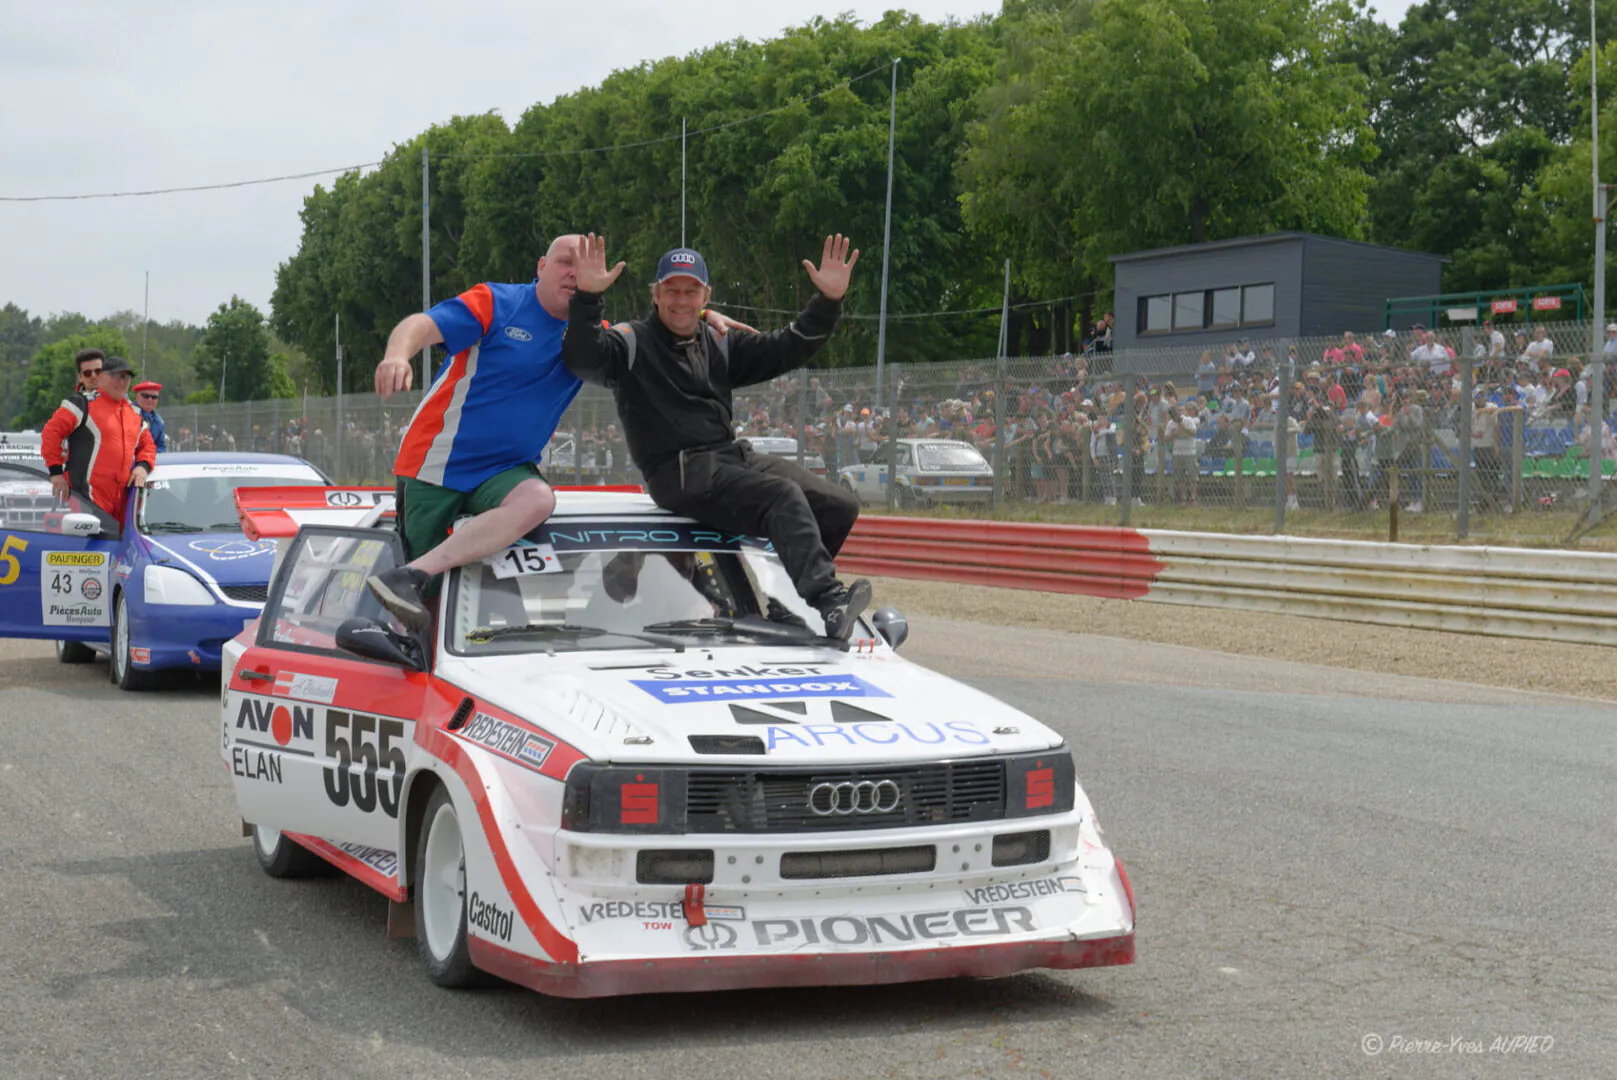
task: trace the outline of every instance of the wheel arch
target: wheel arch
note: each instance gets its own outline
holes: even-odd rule
[[[408,775],[400,797],[399,844],[396,854],[399,864],[399,882],[409,891],[412,887],[414,878],[413,867],[415,854],[426,809],[435,790],[446,785],[444,780],[432,767],[423,766]]]

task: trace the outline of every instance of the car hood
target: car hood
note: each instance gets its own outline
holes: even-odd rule
[[[142,538],[149,547],[152,561],[183,566],[207,581],[221,586],[242,585],[267,585],[274,566],[275,540],[250,541],[240,532],[212,531],[186,534],[175,533],[143,534]]]
[[[859,654],[823,648],[693,648],[680,655],[658,650],[466,658],[446,657],[437,670],[445,680],[566,740],[594,760],[718,764],[813,764],[940,759],[1043,750],[1060,744],[1061,737],[1031,717],[968,686],[908,662],[889,651]],[[764,755],[698,753],[690,736],[755,736],[764,744]]]

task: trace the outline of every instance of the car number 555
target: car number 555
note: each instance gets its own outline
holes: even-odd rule
[[[351,802],[358,811],[372,813],[379,803],[386,816],[396,818],[406,765],[403,749],[397,744],[403,741],[403,722],[332,709],[327,711],[326,757],[337,762],[323,771],[327,796],[335,806],[344,807]],[[378,785],[377,775],[379,768],[386,774]],[[355,774],[353,765],[363,763],[363,770]]]

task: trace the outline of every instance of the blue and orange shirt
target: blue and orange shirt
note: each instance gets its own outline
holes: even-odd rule
[[[582,385],[561,362],[561,346],[567,320],[554,317],[540,306],[532,284],[482,283],[426,312],[440,330],[450,357],[442,366],[404,431],[394,473],[466,493],[503,470],[539,461],[560,419]]]

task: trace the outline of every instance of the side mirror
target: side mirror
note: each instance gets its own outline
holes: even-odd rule
[[[906,617],[895,608],[887,607],[877,610],[871,617],[875,629],[892,649],[896,650],[907,638],[909,628]]]
[[[418,645],[412,639],[394,633],[372,618],[354,617],[346,620],[338,628],[335,638],[338,647],[359,656],[417,671],[426,669]]]
[[[87,513],[70,512],[63,515],[60,520],[60,534],[67,536],[94,536],[102,532],[103,526],[101,520],[94,515]]]

